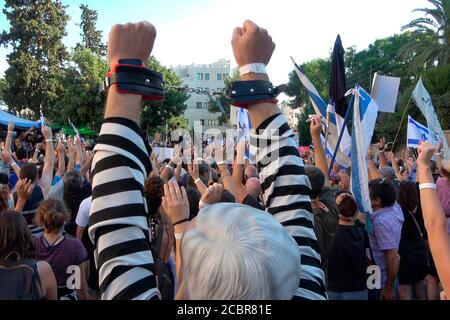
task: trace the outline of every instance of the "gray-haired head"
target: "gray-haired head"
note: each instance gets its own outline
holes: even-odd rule
[[[200,212],[195,221],[195,227],[184,234],[181,245],[184,279],[190,299],[211,300],[287,300],[292,298],[298,286],[300,278],[300,254],[298,246],[293,239],[273,216],[264,212],[251,207],[237,204],[220,204],[207,207]]]

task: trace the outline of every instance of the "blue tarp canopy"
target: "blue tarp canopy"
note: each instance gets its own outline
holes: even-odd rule
[[[0,124],[3,125],[7,126],[10,121],[14,123],[16,128],[23,129],[28,129],[34,126],[34,127],[39,128],[41,127],[41,122],[39,121],[32,121],[20,118],[7,112],[3,110],[0,110]]]

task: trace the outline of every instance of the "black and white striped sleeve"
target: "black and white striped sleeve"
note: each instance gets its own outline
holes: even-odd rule
[[[250,153],[258,165],[266,210],[278,220],[299,245],[301,256],[301,278],[299,286],[294,298],[312,300],[326,300],[324,273],[321,267],[321,257],[319,253],[317,240],[314,230],[313,216],[311,207],[310,194],[311,188],[309,180],[305,174],[304,164],[299,155],[298,147],[293,134],[283,114],[278,114],[264,121],[251,137]]]
[[[132,121],[121,118],[110,118],[104,120],[96,148],[93,163],[93,192],[89,223],[89,235],[95,246],[95,260],[99,276],[101,298],[105,300],[144,300],[161,298],[157,286],[157,281],[153,271],[153,257],[150,249],[149,230],[147,215],[147,206],[144,194],[144,185],[147,173],[151,172],[151,166],[148,154],[152,152],[144,142],[143,134],[138,126]]]

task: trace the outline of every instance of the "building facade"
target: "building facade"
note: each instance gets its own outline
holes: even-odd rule
[[[207,65],[195,64],[184,66],[180,66],[173,68],[173,71],[180,77],[183,82],[183,84],[189,88],[205,91],[222,91],[225,87],[224,79],[230,76],[230,61],[223,59],[221,59],[216,62]],[[187,108],[185,112],[185,116],[189,121],[190,127],[193,127],[195,122],[197,121],[201,123],[205,129],[212,128],[217,128],[221,129],[225,128],[219,125],[218,117],[220,116],[220,110],[216,113],[212,113],[208,111],[209,107],[209,96],[206,94],[190,93],[190,97],[187,102]]]

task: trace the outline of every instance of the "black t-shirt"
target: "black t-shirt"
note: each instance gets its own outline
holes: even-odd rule
[[[40,202],[44,200],[44,198],[42,190],[40,186],[34,186],[31,197],[27,200],[24,206],[23,211],[30,211],[35,210],[39,207]],[[16,191],[13,195],[15,203],[17,203],[18,197]]]
[[[82,188],[80,193],[70,198],[65,198],[64,201],[71,214],[70,220],[68,224],[66,224],[66,232],[70,235],[75,236],[77,227],[75,220],[78,213],[79,207],[82,201],[92,195],[92,190],[90,184],[84,184]]]
[[[367,274],[368,260],[367,256],[368,248],[370,251],[369,238],[367,232],[362,224],[357,223],[353,226],[339,225],[335,240],[330,254],[328,258],[328,290],[336,292],[346,292],[361,291],[367,288]]]
[[[426,228],[425,227],[421,209],[419,206],[415,213],[407,211],[408,210],[403,209],[404,221],[402,228],[401,238],[401,242],[406,241],[411,243],[423,240],[427,238]]]
[[[264,207],[253,197],[251,195],[247,195],[243,202],[244,205],[247,205],[254,208],[264,211]]]

